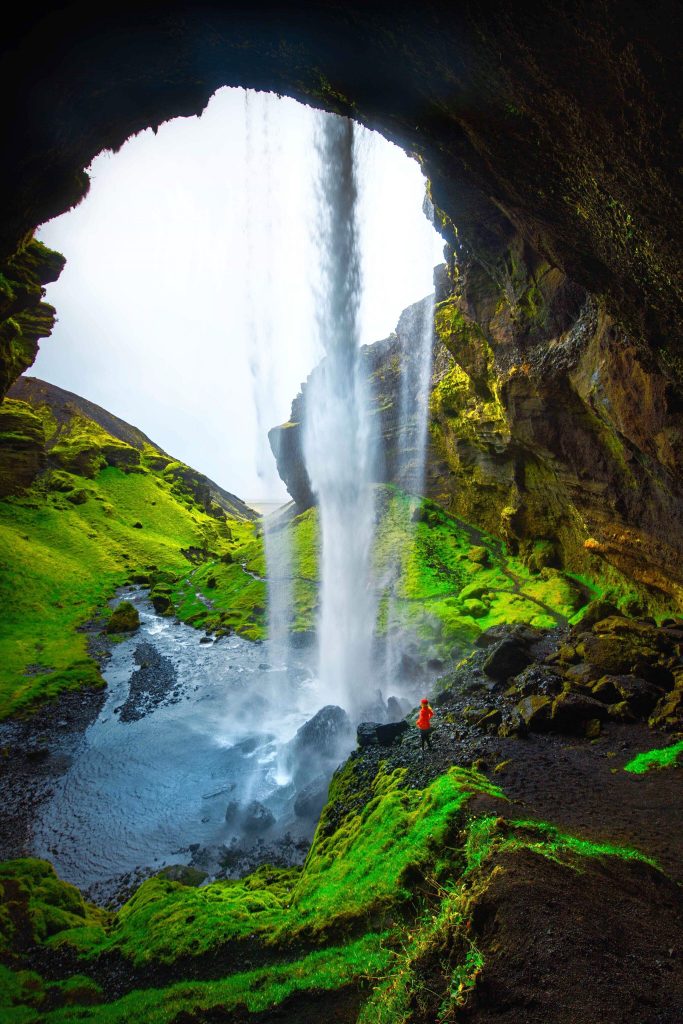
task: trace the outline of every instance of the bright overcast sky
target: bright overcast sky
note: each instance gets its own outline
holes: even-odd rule
[[[43,341],[32,374],[89,399],[143,430],[158,445],[245,499],[287,498],[267,446],[266,429],[288,418],[291,401],[318,358],[312,295],[316,276],[313,132],[317,113],[289,99],[224,88],[214,96],[201,118],[179,118],[130,139],[117,154],[103,153],[92,164],[90,194],[78,207],[41,228],[39,238],[68,257],[61,279],[48,288],[47,299],[57,307],[58,322],[51,338]],[[364,289],[361,317],[362,342],[369,343],[391,334],[402,308],[432,292],[432,267],[441,261],[443,243],[422,213],[424,182],[417,163],[379,135],[362,130],[359,148],[361,187],[360,215]]]

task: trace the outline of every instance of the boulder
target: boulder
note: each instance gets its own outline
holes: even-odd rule
[[[585,733],[586,725],[591,719],[604,720],[607,716],[607,711],[604,704],[593,698],[567,689],[553,701],[551,723],[553,728],[562,733],[577,734]]]
[[[356,735],[357,743],[361,748],[378,744],[377,730],[381,723],[371,722],[362,722],[357,726]]]
[[[579,623],[583,627],[589,627],[600,621],[612,616],[619,616],[620,612],[616,606],[610,602],[602,599],[598,599],[588,603]]]
[[[603,693],[610,688],[617,693],[617,701],[622,700],[627,702],[631,710],[638,716],[645,716],[652,712],[662,695],[661,689],[644,679],[631,675],[623,675],[619,676],[605,676],[599,681]]]
[[[376,734],[378,743],[382,746],[390,746],[409,729],[409,724],[405,720],[376,726]]]
[[[265,832],[275,824],[275,818],[272,812],[259,801],[254,800],[249,803],[241,814],[241,824],[244,831],[251,834],[259,834]]]
[[[549,697],[533,695],[525,698],[517,704],[516,710],[527,729],[536,732],[545,732],[550,729],[552,706],[552,701]]]
[[[328,705],[321,709],[309,720],[299,728],[292,742],[291,748],[294,755],[298,756],[305,752],[314,752],[325,755],[332,755],[345,742],[349,741],[353,734],[352,726],[348,715],[340,706]]]
[[[110,619],[106,627],[106,632],[110,634],[114,633],[133,632],[139,628],[140,624],[139,614],[137,610],[130,602],[124,601],[119,604],[113,611]]]
[[[533,659],[529,651],[529,643],[522,637],[513,633],[495,645],[483,665],[483,671],[489,678],[502,682],[513,676],[515,676],[530,664]]]

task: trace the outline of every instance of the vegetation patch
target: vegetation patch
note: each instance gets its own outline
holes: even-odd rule
[[[624,766],[624,770],[636,774],[642,774],[652,769],[660,769],[675,766],[680,756],[683,752],[683,740],[663,748],[656,748],[639,754]]]

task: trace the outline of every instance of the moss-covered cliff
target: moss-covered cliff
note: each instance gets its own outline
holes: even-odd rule
[[[666,379],[596,301],[516,241],[490,266],[470,258],[451,265],[450,280],[440,270],[434,318],[433,361],[425,492],[449,513],[496,536],[530,568],[556,567],[582,576],[602,590],[611,588],[657,613],[683,607],[683,468],[681,464],[683,413]],[[402,383],[408,361],[416,358],[428,302],[406,309],[392,337],[362,350],[382,452],[375,465],[377,480],[403,483],[411,434],[400,431]],[[306,415],[307,384],[293,403],[289,422],[269,434],[281,473],[296,501],[305,506],[313,502],[301,450],[301,427]]]

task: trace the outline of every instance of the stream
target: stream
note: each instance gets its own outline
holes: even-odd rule
[[[136,633],[116,644],[103,673],[107,683],[107,698],[97,719],[87,728],[68,768],[55,782],[50,799],[43,803],[33,824],[33,855],[51,860],[60,876],[84,889],[106,894],[115,890],[115,879],[141,872],[148,874],[171,864],[195,864],[210,876],[225,875],[226,855],[253,850],[257,860],[264,860],[264,843],[287,848],[283,859],[302,859],[316,821],[294,806],[301,791],[291,779],[292,765],[285,755],[297,730],[326,703],[302,652],[297,663],[279,671],[266,664],[266,647],[233,636],[214,641],[193,628],[156,613],[142,588],[125,588],[117,597],[131,601],[139,610],[141,625]],[[317,777],[323,788],[339,758],[322,749],[312,761],[306,782]]]

